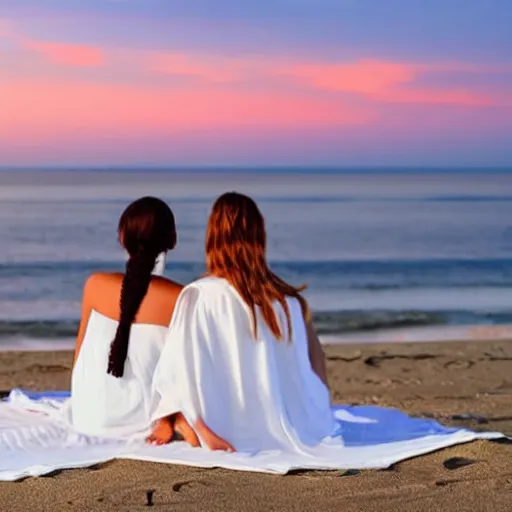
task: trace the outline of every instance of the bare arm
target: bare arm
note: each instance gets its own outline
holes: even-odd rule
[[[330,389],[328,384],[326,364],[325,359],[325,355],[317,334],[311,320],[307,320],[306,324],[308,340],[308,347],[309,357],[312,368],[328,389]]]
[[[75,366],[85,334],[88,322],[93,306],[92,302],[94,283],[94,276],[89,277],[84,286],[82,302],[81,317],[76,342],[73,363],[73,367]]]

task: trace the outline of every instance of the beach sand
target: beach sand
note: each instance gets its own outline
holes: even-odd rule
[[[101,510],[148,511],[146,493],[154,489],[152,510],[209,511],[344,511],[348,512],[427,511],[512,511],[512,443],[480,441],[458,446],[404,462],[384,471],[342,472],[298,472],[285,476],[267,475],[130,461],[115,461],[89,469],[64,471],[47,477],[31,478],[15,483],[0,483],[0,511]],[[512,435],[512,341],[465,342],[326,346],[329,376],[335,403],[375,404],[400,408],[414,415],[432,417],[446,424],[469,427],[478,430],[496,430]],[[6,390],[17,386],[29,389],[68,389],[72,356],[70,352],[0,352],[0,390]],[[450,463],[457,457],[466,459],[468,465],[454,468]],[[466,414],[479,416],[461,420],[453,417]]]

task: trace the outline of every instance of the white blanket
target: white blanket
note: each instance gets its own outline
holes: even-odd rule
[[[133,442],[97,438],[78,434],[57,418],[65,398],[52,399],[52,393],[47,394],[48,398],[38,396],[33,398],[18,390],[14,390],[7,401],[0,402],[0,481],[14,481],[30,476],[39,476],[63,469],[87,467],[114,459],[131,459],[203,467],[220,467],[237,470],[283,474],[299,468],[331,469],[333,468],[301,453],[273,451],[226,453],[209,451],[203,448],[192,448],[181,441],[164,446],[148,446],[139,441]],[[341,406],[332,410],[339,419],[339,426],[344,433],[344,446],[336,450],[338,459],[335,467],[339,469],[372,469],[385,468],[397,462],[456,444],[468,442],[477,439],[495,439],[503,436],[498,433],[475,433],[470,431],[444,428],[434,421],[410,418],[399,411],[372,406],[349,407]]]

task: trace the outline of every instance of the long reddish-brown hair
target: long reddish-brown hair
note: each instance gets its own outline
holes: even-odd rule
[[[285,282],[270,270],[266,258],[266,234],[264,218],[256,204],[250,197],[231,191],[219,197],[214,204],[208,222],[206,240],[206,262],[208,273],[225,279],[235,288],[251,310],[254,336],[257,337],[256,307],[259,307],[264,321],[277,339],[282,340],[284,336],[279,325],[273,306],[273,301],[278,301],[284,310],[288,326],[288,340],[292,340],[292,329],[289,310],[286,300],[287,296],[296,298],[300,303],[305,318],[309,318],[309,310],[306,301],[300,293],[305,287],[295,287]]]

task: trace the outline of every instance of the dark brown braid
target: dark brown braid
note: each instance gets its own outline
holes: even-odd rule
[[[118,378],[122,377],[127,356],[131,327],[140,306],[149,288],[152,273],[158,253],[173,249],[176,243],[175,221],[172,212],[166,204],[158,199],[149,197],[145,197],[131,204],[125,211],[121,217],[119,225],[119,234],[122,243],[130,255],[123,278],[120,297],[120,317],[114,340],[111,345],[107,372]]]
[[[115,337],[111,345],[108,366],[108,372],[116,377],[122,377],[128,349],[128,342],[132,324],[142,301],[148,290],[151,278],[151,274],[156,260],[157,255],[142,252],[137,255],[130,257],[127,263],[125,272],[122,283],[120,301],[120,317]]]

